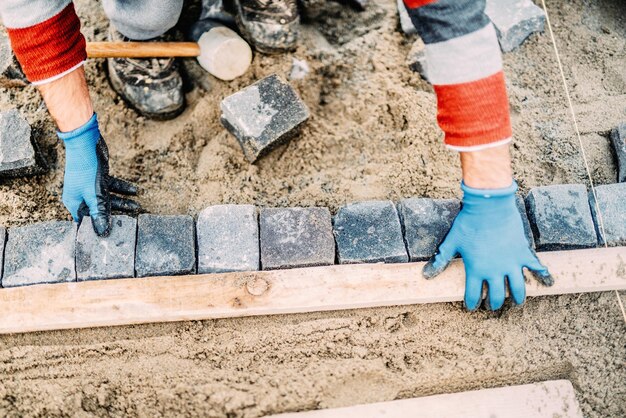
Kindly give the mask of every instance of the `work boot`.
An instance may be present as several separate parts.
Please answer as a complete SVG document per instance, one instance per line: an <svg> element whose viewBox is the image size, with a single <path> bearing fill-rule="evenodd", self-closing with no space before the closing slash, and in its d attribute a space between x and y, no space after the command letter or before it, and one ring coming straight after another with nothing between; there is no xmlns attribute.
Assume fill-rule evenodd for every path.
<svg viewBox="0 0 626 418"><path fill-rule="evenodd" d="M295 49L298 36L299 17L297 6L297 0L234 0L236 11L236 22L240 30L249 42L253 44L258 51L265 53L277 53Z"/></svg>
<svg viewBox="0 0 626 418"><path fill-rule="evenodd" d="M127 102L142 115L151 119L164 120L171 119L182 113L184 106L183 81L178 69L178 64L174 58L151 58L145 59L123 58L108 58L108 65L109 79L114 90ZM132 41L110 26L109 35L109 41ZM159 37L150 41L165 41L164 37Z"/></svg>

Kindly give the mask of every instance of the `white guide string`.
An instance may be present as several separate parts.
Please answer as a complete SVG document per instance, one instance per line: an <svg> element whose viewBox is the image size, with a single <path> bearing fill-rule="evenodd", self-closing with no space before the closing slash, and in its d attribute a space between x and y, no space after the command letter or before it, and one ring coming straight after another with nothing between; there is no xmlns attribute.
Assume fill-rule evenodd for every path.
<svg viewBox="0 0 626 418"><path fill-rule="evenodd" d="M605 236L604 224L597 197L590 169L578 126L577 121L570 94L560 57L554 34L552 28L545 0L541 0L546 17L546 21L555 53L558 66L569 108L573 121L576 134L579 144L582 157L594 199L599 226L600 234L605 247L609 247L608 246ZM615 290L616 297L625 323L626 323L626 311L620 297L619 292Z"/></svg>

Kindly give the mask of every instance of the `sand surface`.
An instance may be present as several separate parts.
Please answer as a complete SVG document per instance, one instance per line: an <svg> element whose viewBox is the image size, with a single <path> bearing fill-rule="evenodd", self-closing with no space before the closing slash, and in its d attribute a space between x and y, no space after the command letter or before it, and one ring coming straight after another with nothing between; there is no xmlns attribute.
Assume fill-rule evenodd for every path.
<svg viewBox="0 0 626 418"><path fill-rule="evenodd" d="M256 417L271 413L348 405L552 379L566 378L573 382L586 417L626 416L626 333L614 292L532 299L522 308L506 308L500 313L466 313L458 303L311 314L0 336L0 416L118 416L199 415L213 417ZM112 172L141 185L140 203L152 213L196 213L214 203L252 203L261 206L328 206L333 211L348 201L426 196L440 198L459 196L459 168L456 154L445 149L435 122L435 99L430 86L408 69L404 61L413 41L400 34L393 0L373 2L368 11L359 14L334 3L317 0L307 14L300 47L294 53L276 56L256 55L249 74L229 84L212 80L210 92L190 82L187 110L173 122L155 122L138 117L109 87L102 60L87 63L88 79L112 157ZM609 130L626 119L626 3L620 0L584 1L549 1L549 7L593 179L599 184L615 182L616 170L608 139ZM548 33L533 36L518 50L504 56L514 125L514 171L523 192L540 184L589 183L570 117ZM293 57L307 61L312 71L305 79L292 82L313 113L300 136L251 167L235 141L218 122L220 99L271 73L288 76ZM41 177L0 182L0 224L11 226L52 219L70 219L60 201L64 159L45 108L34 87L11 87L0 83L0 109L18 107L28 118L53 169ZM92 40L105 39L107 24L97 1L76 1L86 37Z"/></svg>

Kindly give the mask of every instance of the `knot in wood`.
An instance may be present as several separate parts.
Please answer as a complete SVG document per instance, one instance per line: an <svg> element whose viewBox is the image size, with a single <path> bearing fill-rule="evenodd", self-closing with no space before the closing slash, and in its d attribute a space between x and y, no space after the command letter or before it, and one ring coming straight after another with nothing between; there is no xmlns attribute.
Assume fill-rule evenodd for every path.
<svg viewBox="0 0 626 418"><path fill-rule="evenodd" d="M254 276L248 280L246 284L246 288L249 293L254 296L259 296L263 294L267 291L269 287L269 283L265 279L255 276Z"/></svg>

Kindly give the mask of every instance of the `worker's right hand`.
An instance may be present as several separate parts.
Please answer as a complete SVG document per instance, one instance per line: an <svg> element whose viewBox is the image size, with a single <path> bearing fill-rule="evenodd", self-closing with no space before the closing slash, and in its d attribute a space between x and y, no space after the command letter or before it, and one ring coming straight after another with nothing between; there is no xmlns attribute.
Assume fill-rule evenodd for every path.
<svg viewBox="0 0 626 418"><path fill-rule="evenodd" d="M98 236L109 236L111 225L111 210L130 211L137 211L141 208L136 202L109 194L113 192L128 195L134 195L138 192L135 186L126 182L109 176L108 151L106 144L100 134L96 113L86 124L70 132L57 132L59 138L63 140L66 148L66 158L63 193L63 203L71 214L75 222L80 222L84 216L91 216L93 228Z"/></svg>
<svg viewBox="0 0 626 418"><path fill-rule="evenodd" d="M505 301L505 288L507 281L513 301L517 304L523 304L526 296L523 268L527 268L542 284L549 286L553 284L553 280L547 268L541 264L526 238L520 214L516 205L515 196L517 185L514 181L508 188L498 189L475 189L462 184L464 195L462 209L453 224L447 236L439 247L438 252L424 267L423 272L426 279L434 278L444 270L458 253L463 258L466 274L464 302L468 310L474 310L480 305L484 281L488 284L488 307L493 310L499 309Z"/></svg>

